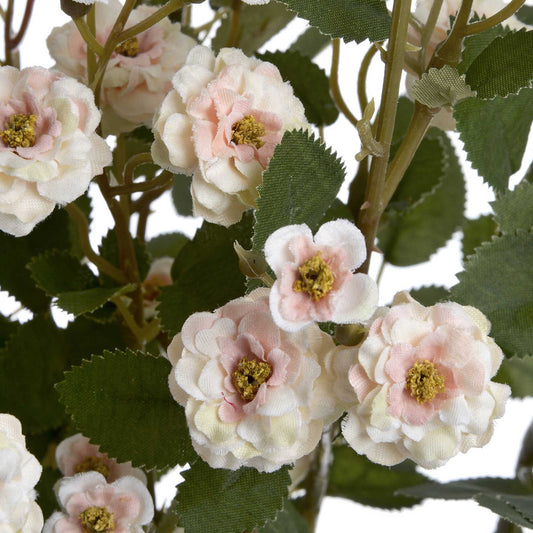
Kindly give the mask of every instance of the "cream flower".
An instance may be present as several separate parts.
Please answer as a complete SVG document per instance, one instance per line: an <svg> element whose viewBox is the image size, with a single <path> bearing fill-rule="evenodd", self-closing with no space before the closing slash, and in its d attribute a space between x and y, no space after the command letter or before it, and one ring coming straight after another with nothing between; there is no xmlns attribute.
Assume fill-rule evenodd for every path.
<svg viewBox="0 0 533 533"><path fill-rule="evenodd" d="M43 533L69 533L93 531L114 531L118 533L144 533L142 526L148 524L153 519L154 511L153 501L145 485L137 478L130 476L122 477L110 484L106 483L105 479L100 473L92 471L78 474L72 477L61 478L55 486L56 495L63 512L54 512L44 525Z"/></svg>
<svg viewBox="0 0 533 533"><path fill-rule="evenodd" d="M485 445L491 439L495 419L503 415L505 402L510 394L509 386L489 381L497 372L503 357L502 351L488 335L490 324L484 315L476 309L452 303L444 303L426 308L404 293L399 293L388 313L374 321L367 337L358 350L358 363L350 368L349 377L360 404L351 409L343 423L343 435L353 449L377 463L390 466L409 458L427 469L440 466L457 453Z"/></svg>
<svg viewBox="0 0 533 533"><path fill-rule="evenodd" d="M265 258L277 277L270 294L270 307L274 320L279 327L287 331L295 331L315 321L323 322L350 323L360 322L369 318L376 308L378 295L376 283L367 275L361 273L353 274L354 270L362 264L366 257L366 250L364 238L359 229L347 220L340 219L325 224L320 227L314 238L308 226L304 224L287 226L281 228L270 235L265 244Z"/></svg>
<svg viewBox="0 0 533 533"><path fill-rule="evenodd" d="M8 533L40 533L43 525L43 516L40 508L35 501L36 494L34 488L41 475L42 467L34 456L27 451L25 440L19 420L10 414L0 414L0 531Z"/></svg>
<svg viewBox="0 0 533 533"><path fill-rule="evenodd" d="M90 471L96 471L103 475L109 483L116 480L121 477L129 475L134 476L146 484L146 477L143 471L132 466L131 462L123 463L119 463L114 459L109 458L106 454L99 452L99 446L90 443L89 439L79 433L65 439L57 446L55 456L58 467L64 476L73 476L78 473Z"/></svg>
<svg viewBox="0 0 533 533"><path fill-rule="evenodd" d="M286 130L308 128L302 104L294 95L291 86L283 81L277 68L272 64L245 56L239 49L223 48L216 58L211 50L203 46L197 46L190 51L185 64L172 79L173 88L166 97L159 111L154 118L153 129L155 140L151 150L154 161L163 167L179 173L192 174L192 191L194 214L214 223L228 226L239 221L244 211L254 207L258 194L256 188L262 181L262 174Z"/></svg>
<svg viewBox="0 0 533 533"><path fill-rule="evenodd" d="M38 67L27 68L21 71L15 68L7 66L0 68L0 229L15 236L27 235L36 224L48 216L57 204L69 203L85 192L92 178L101 172L103 167L111 163L111 153L106 143L94 132L100 120L100 114L94 103L93 94L88 88L58 72Z"/></svg>
<svg viewBox="0 0 533 533"><path fill-rule="evenodd" d="M257 289L246 296L232 301L214 312L196 313L187 319L180 334L174 337L168 349L168 355L173 367L169 379L170 390L174 398L184 407L193 444L198 454L214 468L236 469L242 466L254 467L260 471L271 472L311 452L318 443L324 426L340 415L343 409L327 400L331 393L323 382L330 383L330 377L322 370L320 362L326 352L334 348L332 339L315 325L296 333L286 333L276 327L268 310L268 289Z"/></svg>
<svg viewBox="0 0 533 533"><path fill-rule="evenodd" d="M169 19L165 18L150 28L118 46L110 59L103 79L101 101L103 115L102 122L103 131L106 135L129 131L142 124L150 125L155 111L160 105L164 97L171 88L171 78L184 61L188 52L196 43L192 38L182 33L180 23L171 23ZM87 82L87 72L86 68L87 48L73 21L54 29L46 41L51 55L56 60L56 68L83 82ZM118 0L109 0L108 5L98 6L96 13L97 40L101 43L105 42L122 7ZM132 11L125 28L132 26L145 19L158 8L141 5Z"/></svg>

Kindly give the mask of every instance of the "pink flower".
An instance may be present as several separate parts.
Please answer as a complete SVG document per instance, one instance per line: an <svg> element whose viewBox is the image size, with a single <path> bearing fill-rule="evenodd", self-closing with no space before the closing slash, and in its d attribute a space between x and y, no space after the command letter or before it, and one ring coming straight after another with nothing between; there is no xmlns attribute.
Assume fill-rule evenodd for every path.
<svg viewBox="0 0 533 533"><path fill-rule="evenodd" d="M154 113L171 87L171 79L176 71L183 63L188 52L196 43L192 38L182 33L180 23L171 23L169 19L165 18L150 28L118 46L110 59L103 79L101 99L103 116L102 127L106 135L129 131L142 124L151 124ZM87 82L86 62L87 58L87 48L73 21L54 29L46 41L51 55L56 61L56 68L83 82ZM104 44L122 7L118 0L110 0L106 5L99 5L96 14L97 40ZM127 28L143 20L155 11L156 7L141 5L132 11L125 28Z"/></svg>
<svg viewBox="0 0 533 533"><path fill-rule="evenodd" d="M212 313L196 313L187 319L180 334L174 338L168 349L168 355L173 367L168 381L172 395L184 407L193 444L198 454L213 467L235 469L244 466L254 467L261 471L273 471L311 452L319 441L324 424L329 423L342 413L342 409L328 400L330 377L322 369L320 363L326 352L334 348L333 340L314 326L293 334L282 331L273 323L268 306L268 289L257 289L245 297L234 300Z"/></svg>
<svg viewBox="0 0 533 533"><path fill-rule="evenodd" d="M114 531L114 533L143 533L142 526L148 524L152 520L154 513L154 506L151 496L144 484L135 477L125 476L108 485L101 473L93 472L79 473L73 477L62 478L55 486L57 498L63 512L54 512L46 522L43 529L43 533L69 533L93 531L96 523L101 527L98 531Z"/></svg>
<svg viewBox="0 0 533 533"><path fill-rule="evenodd" d="M376 308L378 295L376 283L366 274L353 274L354 270L362 264L366 257L366 250L364 238L358 228L348 221L342 219L326 223L320 227L314 238L306 224L286 226L274 232L265 242L265 258L277 277L270 294L270 307L274 320L279 327L287 331L295 331L315 321L323 322L330 321L338 323L357 323L369 318Z"/></svg>
<svg viewBox="0 0 533 533"><path fill-rule="evenodd" d="M152 155L155 162L172 171L193 175L192 190L194 213L211 222L227 226L239 221L244 211L253 207L258 194L256 188L262 181L262 174L286 130L308 128L302 104L294 95L291 86L283 81L277 68L272 64L245 56L239 49L223 48L216 58L211 50L203 46L197 46L190 51L185 64L172 79L173 89L169 92L153 122L155 141L152 147Z"/></svg>
<svg viewBox="0 0 533 533"><path fill-rule="evenodd" d="M7 66L0 68L0 229L15 236L26 235L41 221L51 213L56 205L72 202L86 191L92 178L103 171L103 167L111 163L111 152L103 139L94 132L100 120L100 111L95 107L93 94L86 86L58 72L38 67L33 67L22 70Z"/></svg>
<svg viewBox="0 0 533 533"><path fill-rule="evenodd" d="M99 446L90 443L89 439L78 433L64 440L57 446L55 456L58 467L64 476L70 477L82 472L92 471L96 471L103 475L109 483L121 477L129 475L136 477L146 485L146 477L143 471L132 466L131 462L123 463L118 463L115 459L109 458L106 454L99 452Z"/></svg>
<svg viewBox="0 0 533 533"><path fill-rule="evenodd" d="M489 381L497 372L503 357L502 351L487 334L490 328L488 320L476 309L452 303L443 303L427 308L422 306L405 293L398 293L389 312L374 321L365 340L358 349L358 363L350 368L349 379L360 403L351 409L343 424L343 433L350 446L376 463L390 466L409 458L426 468L434 468L443 464L451 457L472 447L481 447L489 441L493 432L494 420L503 415L505 401L510 393L510 387Z"/></svg>

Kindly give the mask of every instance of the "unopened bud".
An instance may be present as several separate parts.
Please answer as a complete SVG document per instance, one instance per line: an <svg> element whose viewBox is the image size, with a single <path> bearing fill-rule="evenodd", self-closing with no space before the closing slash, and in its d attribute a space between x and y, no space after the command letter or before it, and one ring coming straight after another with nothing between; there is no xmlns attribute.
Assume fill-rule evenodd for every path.
<svg viewBox="0 0 533 533"><path fill-rule="evenodd" d="M347 346L355 346L359 344L366 338L368 331L364 325L360 324L349 324L345 325L340 325L336 327L335 332L335 337L337 342L342 345Z"/></svg>
<svg viewBox="0 0 533 533"><path fill-rule="evenodd" d="M234 243L234 249L239 259L239 268L242 274L249 278L258 278L262 279L267 270L267 264L262 254L249 250L245 250L236 240Z"/></svg>
<svg viewBox="0 0 533 533"><path fill-rule="evenodd" d="M83 16L91 10L92 6L91 4L86 4L72 0L61 0L60 3L62 11L72 18L77 18Z"/></svg>

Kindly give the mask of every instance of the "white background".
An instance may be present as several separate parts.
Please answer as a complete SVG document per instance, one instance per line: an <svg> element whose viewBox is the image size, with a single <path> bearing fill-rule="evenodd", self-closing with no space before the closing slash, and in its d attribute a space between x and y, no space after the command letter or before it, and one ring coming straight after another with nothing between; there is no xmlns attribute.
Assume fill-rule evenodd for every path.
<svg viewBox="0 0 533 533"><path fill-rule="evenodd" d="M391 530L413 533L479 532L488 533L494 530L497 519L495 515L473 502L447 502L428 500L414 508L400 511L381 511L341 499L327 497L318 522L318 533L343 532L386 532ZM509 400L505 416L497 422L494 437L487 446L453 458L443 467L430 471L421 470L428 476L441 481L486 475L512 477L521 440L533 416L533 397L526 400ZM380 304L389 303L396 291L434 283L451 286L458 282L455 273L462 270L460 236L457 232L447 246L434 255L429 262L409 268L386 266L380 285ZM34 65L51 66L53 62L47 52L45 41L52 27L65 23L69 19L59 10L59 0L37 0L26 40L21 47L21 62L23 67ZM345 162L348 176L353 176L356 169L354 154L360 150L360 144L355 129L341 116L333 126L325 130L325 141ZM149 220L147 231L149 237L165 232L179 230L192 235L201 221L182 218L176 215L168 194L153 204L155 212ZM351 44L342 46L340 80L343 96L355 115L360 116L355 94L357 70L368 43L359 45ZM490 211L489 203L493 198L492 193L465 161L464 154L460 153L467 181L468 197L466 216L471 219ZM296 20L264 49L270 50L285 49L305 27L305 21ZM96 246L112 221L105 207L93 191L99 214L93 224L92 243ZM375 58L366 89L369 95L379 102L382 73L378 62ZM329 72L332 52L328 49L315 58L319 65ZM176 475L161 485L158 497L171 497ZM204 6L194 6L195 17L193 23L202 24L210 10ZM0 293L0 304L7 313L17 306L13 301ZM529 162L533 153L531 135L525 159ZM379 266L379 260L374 259L372 271L375 275ZM516 182L527 167L525 163L512 184ZM456 146L461 147L457 135L453 135ZM22 9L24 2L17 0L18 7ZM0 57L4 53L0 46Z"/></svg>

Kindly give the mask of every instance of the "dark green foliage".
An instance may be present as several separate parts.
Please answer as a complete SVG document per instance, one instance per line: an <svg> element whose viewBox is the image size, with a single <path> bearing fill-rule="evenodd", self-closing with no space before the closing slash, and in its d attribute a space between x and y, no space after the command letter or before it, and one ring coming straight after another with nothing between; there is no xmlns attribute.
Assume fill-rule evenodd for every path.
<svg viewBox="0 0 533 533"><path fill-rule="evenodd" d="M411 296L420 303L425 306L431 306L437 303L447 301L450 299L450 292L446 287L432 285L428 286L421 287L417 289L413 289L409 291Z"/></svg>
<svg viewBox="0 0 533 533"><path fill-rule="evenodd" d="M528 181L523 181L512 190L501 196L495 201L491 203L494 210L496 222L498 223L500 231L509 233L519 229L530 230L533 226L533 184Z"/></svg>
<svg viewBox="0 0 533 533"><path fill-rule="evenodd" d="M476 251L474 250L485 242L489 242L492 237L496 233L497 225L491 215L483 215L478 218L473 220L465 220L463 227L463 238L462 242L463 260L465 260Z"/></svg>
<svg viewBox="0 0 533 533"><path fill-rule="evenodd" d="M153 258L157 258L166 256L175 258L179 254L183 247L190 240L183 233L174 233L161 234L151 239L147 244L147 250Z"/></svg>
<svg viewBox="0 0 533 533"><path fill-rule="evenodd" d="M259 528L258 533L310 533L309 529L305 520L291 501L288 499L284 502L283 509L278 512L274 520L268 522L261 528Z"/></svg>
<svg viewBox="0 0 533 533"><path fill-rule="evenodd" d="M523 398L529 396L533 396L533 355L527 355L523 357L515 356L504 360L494 380L500 383L505 383L511 386L512 396L518 398Z"/></svg>
<svg viewBox="0 0 533 533"><path fill-rule="evenodd" d="M316 28L311 26L304 31L290 47L289 51L294 52L298 52L303 55L313 59L317 55L330 44L331 40L330 36L323 34Z"/></svg>
<svg viewBox="0 0 533 533"><path fill-rule="evenodd" d="M179 175L175 175L172 188L172 200L177 212L183 216L193 216L193 208L191 190L191 185L192 177L180 174Z"/></svg>

